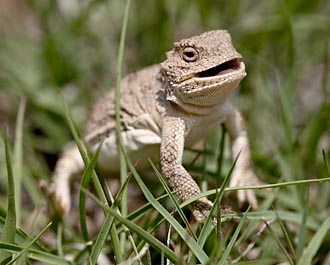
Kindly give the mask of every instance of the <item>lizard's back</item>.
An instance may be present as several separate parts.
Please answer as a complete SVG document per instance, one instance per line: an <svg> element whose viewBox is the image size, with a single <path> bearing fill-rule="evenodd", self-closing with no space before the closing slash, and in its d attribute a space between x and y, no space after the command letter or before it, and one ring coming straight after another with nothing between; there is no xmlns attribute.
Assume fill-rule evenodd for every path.
<svg viewBox="0 0 330 265"><path fill-rule="evenodd" d="M133 161L147 161L151 153L157 159L159 156L159 147L161 140L161 124L163 112L163 108L160 103L162 101L163 93L162 84L159 78L159 65L155 65L128 75L121 81L121 97L120 102L121 108L120 113L123 133L122 134L124 144L128 153ZM115 91L111 90L95 104L85 127L85 138L93 152L103 140L102 148L99 159L99 166L106 171L115 172L118 170L119 160L116 131L115 112ZM140 164L142 168L148 165Z"/></svg>

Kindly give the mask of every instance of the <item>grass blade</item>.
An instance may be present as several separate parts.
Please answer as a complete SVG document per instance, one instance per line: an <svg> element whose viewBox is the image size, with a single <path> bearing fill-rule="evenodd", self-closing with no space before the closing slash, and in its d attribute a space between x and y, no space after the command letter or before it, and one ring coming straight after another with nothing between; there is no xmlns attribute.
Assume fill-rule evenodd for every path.
<svg viewBox="0 0 330 265"><path fill-rule="evenodd" d="M105 241L108 236L109 231L111 231L111 236L115 234L117 235L116 227L112 224L114 219L108 212L101 228L99 232L96 240L93 246L91 254L91 264L96 264L97 260L98 257L102 250ZM119 203L123 193L126 189L130 178L127 178L126 180L121 187L110 209L114 209L118 211L117 207ZM123 253L124 253L122 248L120 248L120 242L117 237L112 237L112 245L115 250L116 248L115 255L116 253L116 261L118 260L122 260L123 258Z"/></svg>
<svg viewBox="0 0 330 265"><path fill-rule="evenodd" d="M165 256L175 264L177 264L179 260L179 259L175 253L157 239L151 235L150 234L150 233L144 230L139 226L128 220L119 215L117 212L112 209L108 209L108 212L115 218L120 222L122 223L132 231L139 235L139 236L151 246L156 249L161 253L163 252Z"/></svg>
<svg viewBox="0 0 330 265"><path fill-rule="evenodd" d="M322 151L323 157L326 173L328 178L330 178L330 169L326 153L323 149Z"/></svg>
<svg viewBox="0 0 330 265"><path fill-rule="evenodd" d="M330 182L330 178L318 178L316 179L308 179L292 181L282 182L271 184L265 184L249 186L245 186L229 187L225 188L225 192L235 191L240 190L244 190L248 189L255 190L270 189L284 187L295 185L304 185L316 183ZM217 189L210 189L210 190L201 193L201 194L197 195L190 199L182 203L182 207L187 205L200 198L207 196L214 195L217 193Z"/></svg>
<svg viewBox="0 0 330 265"><path fill-rule="evenodd" d="M178 202L175 199L169 187L163 177L152 162L153 161L149 160L156 175L160 181L163 187L171 200L180 216L183 221L185 225L189 230L194 239L197 240L197 238L195 234L194 234L190 225Z"/></svg>
<svg viewBox="0 0 330 265"><path fill-rule="evenodd" d="M64 98L62 96L62 102L64 109L65 115L74 138L79 150L82 157L86 166L87 167L89 166L90 160L86 151L78 135L78 133L76 129L68 107L65 102ZM95 170L93 170L92 178L93 182L97 195L98 195L103 206L107 206L108 204L107 195L106 195L101 183L96 174ZM119 238L116 230L114 226L112 225L111 227L110 234L113 241L115 242L113 246L114 246L114 252L116 256L120 258L121 254L121 252L119 248L116 247L118 246L117 242L119 242Z"/></svg>
<svg viewBox="0 0 330 265"><path fill-rule="evenodd" d="M113 222L114 219L112 215L108 213L99 232L96 240L94 244L93 245L91 253L90 260L89 264L97 264L97 260L101 252L105 241L108 236L110 230L112 226ZM120 255L121 257L121 253L119 251ZM113 245L114 247L115 249L115 245ZM117 261L117 257L116 255L116 259Z"/></svg>
<svg viewBox="0 0 330 265"><path fill-rule="evenodd" d="M297 264L298 265L307 265L312 264L312 260L313 258L316 254L325 236L329 233L330 227L330 217L328 217L323 223L310 241L307 247L304 251L302 256L299 260Z"/></svg>
<svg viewBox="0 0 330 265"><path fill-rule="evenodd" d="M183 228L173 216L156 200L143 182L142 180L129 160L127 160L128 165L132 173L140 187L143 193L146 198L161 215L167 220L178 233L197 258L202 264L206 264L210 262L209 258L203 250L197 243Z"/></svg>
<svg viewBox="0 0 330 265"><path fill-rule="evenodd" d="M80 224L83 237L86 242L89 241L89 235L86 220L86 211L85 207L86 197L86 193L82 191L87 188L91 178L96 165L100 149L102 145L100 145L94 155L93 155L89 164L85 170L81 181L79 197L79 208Z"/></svg>
<svg viewBox="0 0 330 265"><path fill-rule="evenodd" d="M285 247L279 238L277 234L266 221L265 224L267 227L270 234L275 240L278 246L286 258L289 264L294 265L292 264L296 264L294 262L287 251Z"/></svg>
<svg viewBox="0 0 330 265"><path fill-rule="evenodd" d="M2 128L2 135L4 143L5 149L5 155L7 171L8 187L8 192L7 213L2 234L2 241L8 243L15 243L16 223L16 219L15 196L15 188L13 172L11 158L9 142L8 136L6 128ZM0 250L0 262L10 259L11 254L4 250Z"/></svg>
<svg viewBox="0 0 330 265"><path fill-rule="evenodd" d="M304 247L307 233L308 232L307 228L308 210L309 208L307 204L306 207L303 212L301 219L301 225L299 229L298 239L297 246L297 256L301 256L303 252ZM278 213L276 212L275 212L276 214Z"/></svg>
<svg viewBox="0 0 330 265"><path fill-rule="evenodd" d="M128 215L127 218L127 219L131 221L135 220L139 218L148 211L148 210L153 208L151 204L149 203L147 203L145 204L133 212ZM163 195L157 198L158 201L161 202L167 199L168 195L166 194Z"/></svg>
<svg viewBox="0 0 330 265"><path fill-rule="evenodd" d="M220 224L221 224L220 208L219 206L225 191L225 187L226 187L229 181L231 175L237 162L239 155L240 154L238 154L232 165L232 166L224 181L223 181L219 191L216 188L216 196L213 207L212 208L210 212L210 214L206 219L198 239L198 245L202 247L205 243L207 238L211 231L212 227L211 225L214 214L215 209L218 209L217 214L217 231L221 230Z"/></svg>
<svg viewBox="0 0 330 265"><path fill-rule="evenodd" d="M15 135L14 156L13 167L15 178L15 186L16 208L16 218L17 226L19 226L21 217L20 218L21 208L21 194L22 178L23 144L23 124L26 105L26 98L22 97L20 101L17 118L16 125Z"/></svg>
<svg viewBox="0 0 330 265"><path fill-rule="evenodd" d="M42 262L43 264L64 265L68 265L72 264L72 263L62 258L52 254L46 253L48 252L33 249L29 249L27 254L28 258ZM1 242L0 243L0 249L3 249L13 254L18 254L24 250L24 247L18 246L18 245Z"/></svg>
<svg viewBox="0 0 330 265"><path fill-rule="evenodd" d="M127 171L127 166L125 156L125 152L121 132L122 134L122 130L120 114L120 94L122 74L122 69L124 53L125 44L127 27L129 15L129 12L131 0L127 0L126 3L124 13L123 22L122 26L118 53L117 68L117 74L115 96L115 112L116 130L118 141L120 148L119 147L120 169L120 180L121 186L125 182ZM121 203L121 210L123 215L126 216L128 211L128 204L127 200L128 200L127 190L123 190L122 198ZM124 253L126 242L126 237L125 233L121 233L121 249ZM118 259L117 261L118 263L122 261L121 257L117 257Z"/></svg>
<svg viewBox="0 0 330 265"><path fill-rule="evenodd" d="M213 207L212 208L210 212L210 214L207 218L202 229L198 239L198 244L202 247L205 243L207 238L211 231L212 226L211 226L213 215L215 209L218 209L217 214L217 226L216 228L218 232L221 231L221 226L220 228L221 222L220 209L219 205L222 200L223 194L224 196L225 188L229 180L232 172L236 164L238 157L239 156L237 156L228 174L222 184L219 191L216 188L216 196Z"/></svg>
<svg viewBox="0 0 330 265"><path fill-rule="evenodd" d="M16 231L15 239L16 243L20 244L24 244L28 241L32 240L32 239L25 231L20 228L17 228ZM45 248L40 243L36 242L34 245L35 248L39 250L45 250ZM2 231L5 221L5 219L4 218L0 216L0 231Z"/></svg>
<svg viewBox="0 0 330 265"><path fill-rule="evenodd" d="M79 137L79 135L73 120L69 109L64 99L63 95L61 95L61 98L64 111L65 115L66 118L72 134L76 143L78 148L86 167L88 167L88 166L90 162L87 151ZM102 203L107 204L107 199L106 195L105 195L101 184L94 170L92 176L93 183L95 187L96 192L100 198L102 202Z"/></svg>
<svg viewBox="0 0 330 265"><path fill-rule="evenodd" d="M36 237L32 240L31 241L22 251L15 256L15 258L10 261L7 265L13 264L16 261L26 253L28 252L28 251L33 245L46 231L52 224L52 222L51 222L49 223L48 223Z"/></svg>
<svg viewBox="0 0 330 265"><path fill-rule="evenodd" d="M297 257L296 256L291 238L290 237L288 230L276 210L277 209L273 209L275 214L276 214L276 220L278 220L281 230L287 243L288 248L290 252L292 258L294 262L295 265ZM302 229L301 229L305 235L306 227L306 214L307 210L306 210L303 215L302 225ZM305 238L303 237L302 237L303 239Z"/></svg>
<svg viewBox="0 0 330 265"><path fill-rule="evenodd" d="M242 218L235 231L228 245L223 254L219 263L220 264L225 264L225 263L231 252L237 239L245 221L248 211L249 213L250 208L250 206L244 214L243 214ZM220 252L221 251L217 252L220 253Z"/></svg>

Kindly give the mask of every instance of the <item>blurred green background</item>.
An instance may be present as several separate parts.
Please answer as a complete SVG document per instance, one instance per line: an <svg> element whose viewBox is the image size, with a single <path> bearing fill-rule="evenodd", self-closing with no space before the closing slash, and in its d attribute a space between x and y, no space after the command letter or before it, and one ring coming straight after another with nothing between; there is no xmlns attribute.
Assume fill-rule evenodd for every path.
<svg viewBox="0 0 330 265"><path fill-rule="evenodd" d="M166 51L170 50L174 41L213 29L227 29L231 34L235 47L242 55L247 67L248 76L241 84L239 91L232 97L235 105L241 110L246 121L251 142L254 163L257 173L263 181L271 183L295 180L328 177L322 149L329 162L330 138L330 58L330 0L276 0L260 1L238 0L225 1L207 0L190 1L186 0L133 0L130 11L124 61L124 74L164 60ZM119 40L123 17L125 1L79 0L0 0L0 124L7 124L11 140L14 141L14 134L19 105L26 99L26 110L23 126L23 200L30 201L22 210L23 217L47 202L38 185L40 180L48 181L59 153L72 137L66 122L58 91L62 93L72 112L75 122L81 127L86 119L92 103L113 86L116 76L116 68ZM279 190L273 202L277 208L299 213L307 211L308 217L319 223L330 214L330 183L320 185L287 187ZM4 217L6 210L6 170L4 164L3 145L1 141L0 146L0 214ZM321 250L316 259L324 261L328 251ZM306 243L316 231L310 229L306 234ZM330 241L329 232L324 243ZM293 231L298 237L299 228ZM47 221L48 215L41 215Z"/></svg>

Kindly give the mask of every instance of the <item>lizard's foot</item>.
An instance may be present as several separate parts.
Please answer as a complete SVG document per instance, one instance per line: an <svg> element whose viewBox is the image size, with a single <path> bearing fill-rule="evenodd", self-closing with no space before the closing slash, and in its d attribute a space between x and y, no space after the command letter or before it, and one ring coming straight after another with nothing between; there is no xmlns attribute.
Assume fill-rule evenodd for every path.
<svg viewBox="0 0 330 265"><path fill-rule="evenodd" d="M193 206L193 213L196 220L200 223L201 223L209 216L211 212L211 208L213 207L213 203L205 198L197 201L196 202ZM232 214L237 213L230 207L221 207L221 214ZM212 221L213 226L216 227L217 223L217 219L216 216L213 216Z"/></svg>
<svg viewBox="0 0 330 265"><path fill-rule="evenodd" d="M229 186L232 187L249 186L262 184L262 183L251 169L242 171L240 170L234 171ZM240 204L243 204L244 202L248 202L254 210L258 207L258 204L254 190L238 190L237 193L237 197Z"/></svg>
<svg viewBox="0 0 330 265"><path fill-rule="evenodd" d="M193 212L194 216L197 221L197 222L202 223L205 218L209 216L211 209L213 205L212 202L205 198L204 198L197 200L193 205Z"/></svg>

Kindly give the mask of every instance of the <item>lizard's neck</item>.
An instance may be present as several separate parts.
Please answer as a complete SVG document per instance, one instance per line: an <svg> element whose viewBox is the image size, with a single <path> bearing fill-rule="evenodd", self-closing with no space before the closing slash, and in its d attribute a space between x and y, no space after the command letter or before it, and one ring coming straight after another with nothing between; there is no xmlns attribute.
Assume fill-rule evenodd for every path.
<svg viewBox="0 0 330 265"><path fill-rule="evenodd" d="M174 95L173 94L171 95L167 95L165 99L172 103L173 103L179 108L183 111L189 114L198 115L208 115L213 113L220 107L218 106L224 104L224 102L222 103L210 106L202 106L185 103L183 102L178 98Z"/></svg>
<svg viewBox="0 0 330 265"><path fill-rule="evenodd" d="M186 114L201 115L199 116L208 115L214 113L221 105L225 104L226 100L226 98L224 98L221 102L217 102L217 104L209 105L202 105L194 104L183 102L180 98L175 95L171 89L169 89L168 85L163 79L163 83L167 84L166 85L165 87L164 94L165 100L170 102L174 104L177 108L182 110L182 111L188 113Z"/></svg>
<svg viewBox="0 0 330 265"><path fill-rule="evenodd" d="M174 93L173 89L168 81L161 71L157 77L159 81L162 85L164 94L164 100L168 101L172 103L179 109L188 114L198 115L202 116L211 114L215 112L220 107L225 104L229 95L233 89L229 90L230 89L224 90L221 96L215 95L216 99L212 98L212 100L206 100L208 99L200 100L195 100L196 102L191 99L187 102L182 99ZM235 85L233 88L237 87Z"/></svg>

